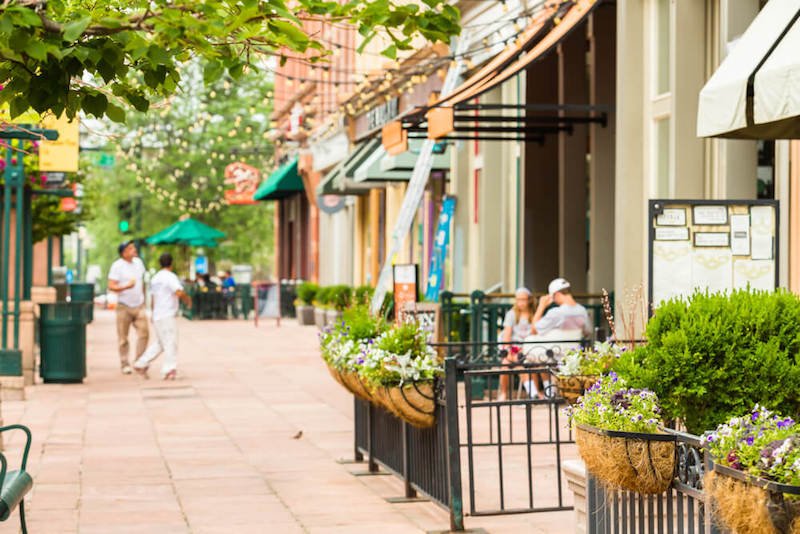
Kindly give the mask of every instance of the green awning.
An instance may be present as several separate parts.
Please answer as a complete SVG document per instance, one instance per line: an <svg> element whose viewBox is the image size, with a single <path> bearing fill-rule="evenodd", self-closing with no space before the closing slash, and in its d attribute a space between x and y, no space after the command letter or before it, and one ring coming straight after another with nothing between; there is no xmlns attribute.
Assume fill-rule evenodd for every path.
<svg viewBox="0 0 800 534"><path fill-rule="evenodd" d="M377 146L373 152L363 160L360 166L353 171L353 180L358 183L368 182L409 181L418 157L418 153L422 143L411 143L409 145L409 150L401 154L394 156L387 154L382 146ZM432 171L450 171L450 165L449 148L441 154L433 153Z"/></svg>
<svg viewBox="0 0 800 534"><path fill-rule="evenodd" d="M360 195L368 193L369 190L379 186L376 184L362 184L355 182L349 177L347 173L351 173L371 155L381 144L380 140L369 140L358 145L352 153L328 172L317 187L316 192L318 196L331 195Z"/></svg>
<svg viewBox="0 0 800 534"><path fill-rule="evenodd" d="M304 187L302 180L298 172L298 160L295 158L289 162L285 164L272 173L265 181L260 184L253 198L256 200L278 200L303 191Z"/></svg>

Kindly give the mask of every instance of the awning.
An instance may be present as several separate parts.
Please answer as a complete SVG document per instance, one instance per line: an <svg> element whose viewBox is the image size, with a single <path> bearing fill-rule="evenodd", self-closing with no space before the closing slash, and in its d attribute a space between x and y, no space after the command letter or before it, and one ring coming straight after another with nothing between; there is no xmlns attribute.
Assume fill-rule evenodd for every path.
<svg viewBox="0 0 800 534"><path fill-rule="evenodd" d="M278 200L303 191L304 189L303 183L298 171L298 159L294 158L290 162L285 164L272 173L265 181L260 184L253 198L256 200Z"/></svg>
<svg viewBox="0 0 800 534"><path fill-rule="evenodd" d="M409 181L417 160L417 153L423 142L418 141L409 143L409 150L395 156L389 155L382 146L378 146L370 157L366 159L360 167L354 171L354 181L358 183L372 181ZM433 154L432 171L450 171L450 160L449 153L446 149L442 154Z"/></svg>
<svg viewBox="0 0 800 534"><path fill-rule="evenodd" d="M540 105L473 104L469 102L495 88L554 51L561 41L586 22L588 16L603 0L559 0L545 4L533 15L530 23L520 35L515 44L508 47L476 72L451 93L430 106L402 119L402 128L388 126L383 130L387 147L397 146L397 130L408 132L408 139L420 138L466 140L544 142L544 136L562 132L571 133L575 124L597 123L605 126L607 119L607 106L560 105L554 104ZM489 115L480 115L481 110L489 111ZM519 113L522 108L528 112Z"/></svg>
<svg viewBox="0 0 800 534"><path fill-rule="evenodd" d="M718 137L748 139L767 139L800 138L800 0L781 0L767 3L743 35L735 43L731 51L701 91L699 98L697 133L699 137Z"/></svg>
<svg viewBox="0 0 800 534"><path fill-rule="evenodd" d="M358 145L354 151L346 158L329 171L322 180L316 190L317 196L334 195L360 195L368 193L370 189L375 188L375 184L364 184L358 183L353 180L354 171L380 146L380 140L368 140Z"/></svg>

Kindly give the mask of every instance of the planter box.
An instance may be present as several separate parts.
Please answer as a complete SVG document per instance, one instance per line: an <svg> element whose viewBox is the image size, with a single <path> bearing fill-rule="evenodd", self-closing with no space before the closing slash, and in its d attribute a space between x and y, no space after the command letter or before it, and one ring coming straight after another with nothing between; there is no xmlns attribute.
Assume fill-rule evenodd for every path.
<svg viewBox="0 0 800 534"><path fill-rule="evenodd" d="M315 325L315 307L308 305L297 305L296 309L298 324L301 325Z"/></svg>
<svg viewBox="0 0 800 534"><path fill-rule="evenodd" d="M562 469L569 489L573 492L574 498L574 510L576 521L576 534L586 534L588 525L587 508L587 478L585 464L580 460L570 460L562 462Z"/></svg>
<svg viewBox="0 0 800 534"><path fill-rule="evenodd" d="M318 329L322 330L326 324L326 310L322 308L315 307L313 312L314 322Z"/></svg>
<svg viewBox="0 0 800 534"><path fill-rule="evenodd" d="M337 310L326 310L326 325L331 326L340 321L342 316L342 312Z"/></svg>

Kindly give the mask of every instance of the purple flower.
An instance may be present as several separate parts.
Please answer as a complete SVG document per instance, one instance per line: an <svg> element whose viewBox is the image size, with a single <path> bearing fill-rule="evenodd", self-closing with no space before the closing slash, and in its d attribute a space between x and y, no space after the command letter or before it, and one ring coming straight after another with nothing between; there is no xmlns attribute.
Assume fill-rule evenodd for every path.
<svg viewBox="0 0 800 534"><path fill-rule="evenodd" d="M794 422L791 418L787 417L787 418L777 422L777 427L780 428L786 428L791 426L795 423Z"/></svg>
<svg viewBox="0 0 800 534"><path fill-rule="evenodd" d="M748 446L752 446L754 442L755 437L751 435L746 438L746 440L745 440Z"/></svg>
<svg viewBox="0 0 800 534"><path fill-rule="evenodd" d="M751 417L751 420L754 422L758 420L760 414L758 411L754 411Z"/></svg>
<svg viewBox="0 0 800 534"><path fill-rule="evenodd" d="M714 434L709 434L706 439L707 442L710 443L714 441Z"/></svg>

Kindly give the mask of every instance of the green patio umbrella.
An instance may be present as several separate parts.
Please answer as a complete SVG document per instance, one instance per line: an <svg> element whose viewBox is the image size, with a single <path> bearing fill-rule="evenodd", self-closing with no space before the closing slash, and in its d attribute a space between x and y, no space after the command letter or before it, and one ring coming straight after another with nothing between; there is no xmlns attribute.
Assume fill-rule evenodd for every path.
<svg viewBox="0 0 800 534"><path fill-rule="evenodd" d="M152 245L165 244L177 244L198 247L217 247L216 239L225 238L225 233L218 230L196 220L191 218L185 218L146 239L147 243Z"/></svg>

